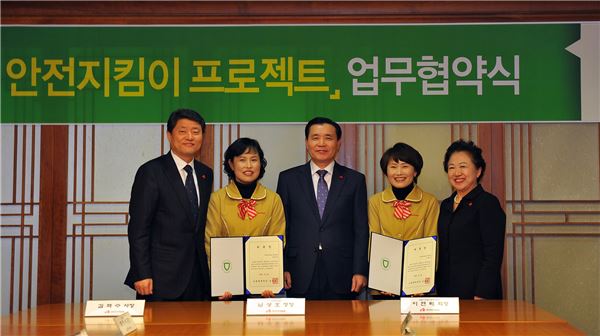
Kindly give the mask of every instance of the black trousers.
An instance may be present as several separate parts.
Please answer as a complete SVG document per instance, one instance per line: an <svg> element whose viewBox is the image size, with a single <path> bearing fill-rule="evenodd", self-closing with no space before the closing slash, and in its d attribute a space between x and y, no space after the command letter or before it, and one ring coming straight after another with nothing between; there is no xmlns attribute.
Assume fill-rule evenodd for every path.
<svg viewBox="0 0 600 336"><path fill-rule="evenodd" d="M306 293L297 293L293 291L288 292L288 297L296 297L305 298L308 300L354 300L358 294L351 292L350 286L347 293L336 293L331 286L328 279L325 265L321 253L318 252L317 260L311 281ZM293 274L292 276L292 285L293 283Z"/></svg>

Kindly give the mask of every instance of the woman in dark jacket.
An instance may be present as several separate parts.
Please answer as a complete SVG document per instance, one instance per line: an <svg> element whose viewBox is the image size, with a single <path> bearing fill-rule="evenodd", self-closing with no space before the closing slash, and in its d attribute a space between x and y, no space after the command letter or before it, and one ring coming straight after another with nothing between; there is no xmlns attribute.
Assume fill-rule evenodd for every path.
<svg viewBox="0 0 600 336"><path fill-rule="evenodd" d="M442 202L438 222L439 248L439 262L436 278L438 295L458 297L462 299L502 299L501 267L504 250L506 216L497 198L484 190L479 183L485 171L485 164L481 149L472 142L460 140L451 144L447 149L444 160L444 168L447 173L449 182L455 191L451 196Z"/></svg>

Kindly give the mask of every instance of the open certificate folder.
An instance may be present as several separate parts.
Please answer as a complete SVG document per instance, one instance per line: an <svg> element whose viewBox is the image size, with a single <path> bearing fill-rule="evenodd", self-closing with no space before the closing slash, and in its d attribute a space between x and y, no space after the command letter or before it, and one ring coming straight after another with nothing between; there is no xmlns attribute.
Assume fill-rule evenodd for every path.
<svg viewBox="0 0 600 336"><path fill-rule="evenodd" d="M227 290L233 295L250 294L260 294L265 290L269 290L276 294L283 292L283 236L247 236L243 237L211 237L211 296L221 296Z"/></svg>
<svg viewBox="0 0 600 336"><path fill-rule="evenodd" d="M372 233L370 247L369 288L404 296L422 293L430 293L434 291L435 273L437 250L437 236L428 237L405 241L389 237L376 233Z"/></svg>

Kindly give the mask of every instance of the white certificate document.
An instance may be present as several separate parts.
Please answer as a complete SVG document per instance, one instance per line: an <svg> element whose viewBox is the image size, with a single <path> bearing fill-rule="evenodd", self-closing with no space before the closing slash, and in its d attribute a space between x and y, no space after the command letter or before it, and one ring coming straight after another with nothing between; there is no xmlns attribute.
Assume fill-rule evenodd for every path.
<svg viewBox="0 0 600 336"><path fill-rule="evenodd" d="M225 291L229 291L233 295L240 295L244 294L244 272L243 237L213 237L210 242L211 250L211 296L222 296Z"/></svg>
<svg viewBox="0 0 600 336"><path fill-rule="evenodd" d="M369 274L368 285L370 288L398 295L401 295L401 283L403 256L403 241L372 232L371 236Z"/></svg>
<svg viewBox="0 0 600 336"><path fill-rule="evenodd" d="M246 294L260 294L266 290L271 290L275 295L283 290L283 241L282 237L276 236L253 236L246 239L245 246L245 250L246 288Z"/></svg>
<svg viewBox="0 0 600 336"><path fill-rule="evenodd" d="M436 260L437 237L426 237L408 241L404 244L404 256L403 279L402 283L403 295L409 295L421 293L428 293L432 291L434 287Z"/></svg>

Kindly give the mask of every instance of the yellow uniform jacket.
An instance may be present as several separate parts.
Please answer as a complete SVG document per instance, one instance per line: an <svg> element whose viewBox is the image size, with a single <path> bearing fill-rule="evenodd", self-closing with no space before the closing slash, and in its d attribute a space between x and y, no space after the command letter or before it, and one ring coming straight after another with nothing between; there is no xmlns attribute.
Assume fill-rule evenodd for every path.
<svg viewBox="0 0 600 336"><path fill-rule="evenodd" d="M391 237L403 240L407 240L432 236L437 236L437 222L440 210L438 200L432 195L422 190L416 184L405 200L410 202L409 210L411 214L405 219L399 219L394 216L394 207L393 205L396 198L390 185L385 190L372 196L369 200L368 216L369 222L370 232L376 232Z"/></svg>
<svg viewBox="0 0 600 336"><path fill-rule="evenodd" d="M227 186L211 194L208 210L205 233L205 247L209 262L210 264L210 237L219 237L254 236L285 235L285 219L282 202L279 195L258 183L250 199L256 202L253 207L255 211L255 215L252 219L248 211L242 220L238 205L243 201L242 197L237 187L234 182L230 182Z"/></svg>

